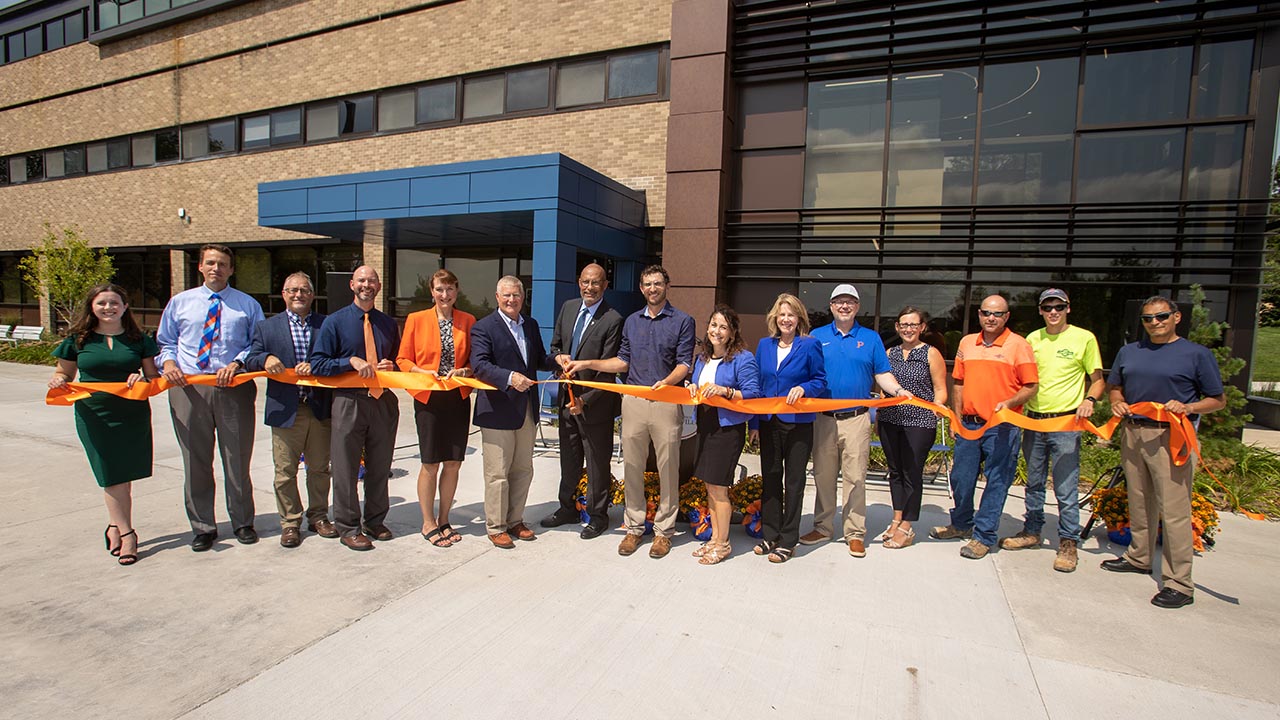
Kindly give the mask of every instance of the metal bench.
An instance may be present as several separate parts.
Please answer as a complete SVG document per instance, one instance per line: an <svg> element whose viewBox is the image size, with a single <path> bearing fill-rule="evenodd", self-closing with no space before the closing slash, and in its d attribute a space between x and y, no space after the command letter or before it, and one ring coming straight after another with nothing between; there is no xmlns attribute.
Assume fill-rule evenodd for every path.
<svg viewBox="0 0 1280 720"><path fill-rule="evenodd" d="M16 341L11 336L12 325L0 325L0 341L8 342L11 344L16 346Z"/></svg>
<svg viewBox="0 0 1280 720"><path fill-rule="evenodd" d="M17 326L13 328L11 336L8 339L15 345L19 342L36 342L41 341L44 333L44 328L41 326Z"/></svg>

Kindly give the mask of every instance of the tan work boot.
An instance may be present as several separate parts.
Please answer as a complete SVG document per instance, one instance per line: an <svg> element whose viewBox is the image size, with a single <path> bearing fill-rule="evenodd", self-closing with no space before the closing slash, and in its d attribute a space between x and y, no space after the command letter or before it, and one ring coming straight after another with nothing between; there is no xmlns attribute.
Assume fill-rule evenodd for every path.
<svg viewBox="0 0 1280 720"><path fill-rule="evenodd" d="M1060 540L1059 548L1053 566L1056 571L1067 573L1075 571L1078 561L1077 546L1077 542L1072 540Z"/></svg>
<svg viewBox="0 0 1280 720"><path fill-rule="evenodd" d="M960 539L970 539L972 536L972 529L962 530L950 524L945 526L936 526L932 528L929 534L932 538L941 540Z"/></svg>
<svg viewBox="0 0 1280 720"><path fill-rule="evenodd" d="M618 548L618 553L623 556L628 556L635 553L639 547L643 539L643 535L639 533L628 533L621 542Z"/></svg>
<svg viewBox="0 0 1280 720"><path fill-rule="evenodd" d="M653 540L649 554L650 557L655 559L664 557L671 551L671 541L669 537L659 536Z"/></svg>
<svg viewBox="0 0 1280 720"><path fill-rule="evenodd" d="M982 559L989 553L990 547L975 539L971 539L960 549L960 555L965 558L970 559Z"/></svg>
<svg viewBox="0 0 1280 720"><path fill-rule="evenodd" d="M1015 550L1039 547L1041 539L1039 535L1028 532L1024 530L1013 536L1001 539L999 545L1001 549L1008 550Z"/></svg>

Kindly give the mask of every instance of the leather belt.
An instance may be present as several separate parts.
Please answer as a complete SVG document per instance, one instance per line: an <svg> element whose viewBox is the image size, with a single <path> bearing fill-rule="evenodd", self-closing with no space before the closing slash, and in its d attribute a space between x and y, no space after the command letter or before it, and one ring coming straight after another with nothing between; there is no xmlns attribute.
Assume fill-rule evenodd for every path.
<svg viewBox="0 0 1280 720"><path fill-rule="evenodd" d="M1023 414L1030 419L1047 419L1077 414L1075 410L1049 413L1042 413L1031 411L1027 411Z"/></svg>
<svg viewBox="0 0 1280 720"><path fill-rule="evenodd" d="M848 410L840 411L823 411L821 414L834 418L836 420L841 420L859 416L868 412L868 407L859 407Z"/></svg>
<svg viewBox="0 0 1280 720"><path fill-rule="evenodd" d="M1169 422L1156 421L1145 417L1135 415L1131 415L1126 418L1126 422L1139 427L1158 428L1169 428Z"/></svg>
<svg viewBox="0 0 1280 720"><path fill-rule="evenodd" d="M961 420L966 423L977 424L985 424L986 420L980 416L976 415L962 415Z"/></svg>

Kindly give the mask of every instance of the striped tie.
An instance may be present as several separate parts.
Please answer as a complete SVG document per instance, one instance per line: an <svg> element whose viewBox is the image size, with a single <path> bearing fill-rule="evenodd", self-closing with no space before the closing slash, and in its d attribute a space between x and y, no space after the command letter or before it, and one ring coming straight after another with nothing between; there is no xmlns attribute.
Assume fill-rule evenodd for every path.
<svg viewBox="0 0 1280 720"><path fill-rule="evenodd" d="M199 369L206 372L211 369L213 343L219 337L220 331L221 299L217 292L210 295L210 305L204 325L197 361Z"/></svg>

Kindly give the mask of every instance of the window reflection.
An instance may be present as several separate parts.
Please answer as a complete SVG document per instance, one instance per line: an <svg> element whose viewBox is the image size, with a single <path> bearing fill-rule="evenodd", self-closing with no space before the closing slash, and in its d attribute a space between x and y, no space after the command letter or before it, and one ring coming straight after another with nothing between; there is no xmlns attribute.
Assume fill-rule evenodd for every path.
<svg viewBox="0 0 1280 720"><path fill-rule="evenodd" d="M1179 199L1183 159L1184 129L1173 129L1087 134L1081 136L1077 197L1079 202L1147 202L1174 201Z"/></svg>
<svg viewBox="0 0 1280 720"><path fill-rule="evenodd" d="M978 202L982 204L1062 203L1069 202L1077 94L1078 58L1062 58L1050 60L987 66L984 76L982 123L982 145L979 159Z"/></svg>
<svg viewBox="0 0 1280 720"><path fill-rule="evenodd" d="M1215 117L1241 115L1248 113L1249 90L1252 73L1253 40L1248 39L1221 42L1203 43L1200 50L1195 105L1195 117Z"/></svg>
<svg viewBox="0 0 1280 720"><path fill-rule="evenodd" d="M1083 102L1083 123L1088 124L1102 124L1183 119L1187 117L1192 51L1190 44L1172 47L1120 52L1105 49L1091 54L1086 58Z"/></svg>
<svg viewBox="0 0 1280 720"><path fill-rule="evenodd" d="M434 304L430 286L430 277L441 267L439 251L433 250L410 248L396 249L395 283L395 295L398 301L397 311L404 314L429 308Z"/></svg>
<svg viewBox="0 0 1280 720"><path fill-rule="evenodd" d="M852 207L881 205L883 178L887 77L840 81L810 83L809 96L804 201L804 207Z"/></svg>
<svg viewBox="0 0 1280 720"><path fill-rule="evenodd" d="M1236 199L1240 193L1241 167L1244 150L1245 125L1229 125L1225 126L1194 128L1190 134L1190 164L1187 181L1187 200Z"/></svg>
<svg viewBox="0 0 1280 720"><path fill-rule="evenodd" d="M977 68L963 68L895 75L891 80L891 98L890 143L886 187L886 206L927 206L969 204L971 200L974 141L977 123Z"/></svg>

